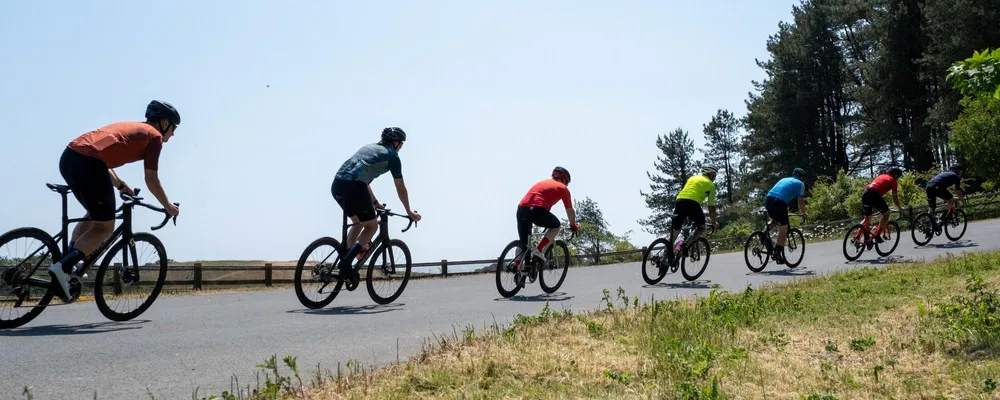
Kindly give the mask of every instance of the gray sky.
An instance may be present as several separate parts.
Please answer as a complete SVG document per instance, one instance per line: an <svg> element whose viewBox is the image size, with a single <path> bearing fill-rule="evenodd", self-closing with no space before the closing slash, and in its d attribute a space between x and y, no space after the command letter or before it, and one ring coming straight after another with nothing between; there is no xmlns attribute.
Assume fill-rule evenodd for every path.
<svg viewBox="0 0 1000 400"><path fill-rule="evenodd" d="M341 212L329 193L335 171L358 147L377 140L382 127L395 124L407 130L409 140L400 155L412 206L425 217L417 228L400 235L405 220L393 219L390 233L408 242L414 261L494 258L515 235L515 206L528 188L559 164L571 171L573 198L591 197L599 204L615 234L633 230L632 242L641 247L653 239L636 221L649 215L639 191L648 189L647 170L653 171L655 136L681 126L691 132L696 144L703 144L702 125L721 107L743 116L751 81L765 78L753 60L766 58L765 41L790 14L793 1L575 1L211 2L189 0L173 2L80 1L76 2L0 2L0 118L4 123L0 167L5 172L0 231L34 225L56 233L60 198L43 187L46 182L63 183L57 163L64 146L80 134L113 122L142 119L145 105L153 98L169 101L180 109L182 124L161 155L161 179L171 200L182 204L178 224L157 232L172 259L296 259L311 240L326 234L340 239ZM388 173L372 183L378 198L403 212ZM128 184L145 189L140 162L115 170ZM140 210L135 230L141 231L158 222L158 215ZM71 198L70 213L82 216L82 208ZM565 217L561 203L552 212Z"/></svg>

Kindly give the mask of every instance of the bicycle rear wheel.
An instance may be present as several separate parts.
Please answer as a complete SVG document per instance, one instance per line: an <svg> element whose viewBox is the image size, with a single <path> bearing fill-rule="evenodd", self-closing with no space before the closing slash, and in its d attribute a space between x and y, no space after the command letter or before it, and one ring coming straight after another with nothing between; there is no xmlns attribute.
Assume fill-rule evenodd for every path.
<svg viewBox="0 0 1000 400"><path fill-rule="evenodd" d="M556 240L546 251L545 256L546 260L545 264L539 272L539 282L543 292L550 294L558 290L564 281L568 271L569 263L569 253L568 248L565 242L561 240Z"/></svg>
<svg viewBox="0 0 1000 400"><path fill-rule="evenodd" d="M901 229L900 225L894 221L888 221L887 226L888 232L880 232L879 235L884 240L880 243L876 243L875 248L877 253L881 256L886 257L892 254L898 245L900 239L899 237L899 233Z"/></svg>
<svg viewBox="0 0 1000 400"><path fill-rule="evenodd" d="M687 255L681 259L681 270L683 277L689 281L693 281L699 278L704 272L708 264L711 252L709 242L703 237L699 237L687 251ZM701 261L701 267L696 266ZM689 263L695 266L689 267Z"/></svg>
<svg viewBox="0 0 1000 400"><path fill-rule="evenodd" d="M496 281L496 286L499 292L505 299L514 296L521 288L517 278L518 274L517 272L518 268L515 264L515 260L521 257L524 248L520 246L519 241L515 240L506 246L497 262L495 273Z"/></svg>
<svg viewBox="0 0 1000 400"><path fill-rule="evenodd" d="M956 209L955 213L952 213L950 220L944 227L945 235L952 241L957 241L963 236L967 228L968 223L965 211L964 209Z"/></svg>
<svg viewBox="0 0 1000 400"><path fill-rule="evenodd" d="M858 259L865 250L865 244L864 242L865 236L863 232L864 226L860 224L856 224L850 228L849 228L843 242L843 254L848 261L854 261ZM860 233L860 237L856 237L859 235Z"/></svg>
<svg viewBox="0 0 1000 400"><path fill-rule="evenodd" d="M911 237L916 245L921 246L928 244L934 235L933 225L930 213L924 212L917 215L914 219L911 225Z"/></svg>
<svg viewBox="0 0 1000 400"><path fill-rule="evenodd" d="M298 261L294 276L294 286L297 298L306 307L312 309L318 309L330 304L339 293L343 285L343 281L334 277L337 272L337 264L342 256L340 243L335 239L328 237L323 237L312 242L303 252Z"/></svg>
<svg viewBox="0 0 1000 400"><path fill-rule="evenodd" d="M667 258L669 253L669 244L665 238L658 238L651 243L643 254L641 273L644 281L650 285L654 285L661 281L666 274L668 266L664 265L668 262Z"/></svg>
<svg viewBox="0 0 1000 400"><path fill-rule="evenodd" d="M37 228L19 228L0 235L0 329L9 329L21 326L36 318L52 300L54 293L46 288L24 285L23 281L28 278L49 281L47 269L62 258L61 254L55 241L49 234Z"/></svg>
<svg viewBox="0 0 1000 400"><path fill-rule="evenodd" d="M784 248L785 262L788 268L795 268L799 266L804 259L805 245L805 240L801 230L794 228L788 229L788 231L785 249Z"/></svg>
<svg viewBox="0 0 1000 400"><path fill-rule="evenodd" d="M130 242L119 241L113 245L105 256L96 274L94 287L95 301L100 312L107 318L114 321L127 321L139 316L151 306L161 291L166 278L168 259L163 245L157 237L147 233L136 233Z"/></svg>
<svg viewBox="0 0 1000 400"><path fill-rule="evenodd" d="M394 301L401 295L407 284L410 277L412 264L408 247L402 240L392 239L383 243L373 255L369 263L366 278L367 289L371 298L378 304L388 304Z"/></svg>
<svg viewBox="0 0 1000 400"><path fill-rule="evenodd" d="M770 253L767 248L765 234L760 231L752 233L745 242L744 247L744 260L749 270L756 273L761 272L766 266L770 258Z"/></svg>

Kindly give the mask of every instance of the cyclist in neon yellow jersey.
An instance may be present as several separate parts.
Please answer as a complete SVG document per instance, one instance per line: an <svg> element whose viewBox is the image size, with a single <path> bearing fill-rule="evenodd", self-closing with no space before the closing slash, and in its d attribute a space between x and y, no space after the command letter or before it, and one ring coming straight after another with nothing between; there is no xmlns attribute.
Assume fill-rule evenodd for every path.
<svg viewBox="0 0 1000 400"><path fill-rule="evenodd" d="M719 229L716 220L716 188L714 184L718 171L712 166L706 166L701 169L701 174L690 177L683 188L677 196L674 211L669 242L674 243L686 217L697 227L691 237L685 239L685 247L688 243L692 243L702 234L705 221L705 216L701 204L707 201L709 212L713 227ZM674 261L674 249L672 244L668 248L669 260Z"/></svg>

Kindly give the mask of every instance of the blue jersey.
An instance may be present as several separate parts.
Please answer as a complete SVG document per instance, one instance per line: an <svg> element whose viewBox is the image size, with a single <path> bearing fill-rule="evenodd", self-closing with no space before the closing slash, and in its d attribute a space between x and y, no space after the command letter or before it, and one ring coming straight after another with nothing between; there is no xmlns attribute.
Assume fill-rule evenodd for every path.
<svg viewBox="0 0 1000 400"><path fill-rule="evenodd" d="M954 185L957 189L961 183L961 179L957 173L950 171L944 171L934 177L928 181L927 186L928 188L933 187L937 187L941 189L947 189L948 187Z"/></svg>
<svg viewBox="0 0 1000 400"><path fill-rule="evenodd" d="M376 144L369 144L361 148L341 166L336 175L338 179L353 181L359 181L369 184L376 178L386 172L391 172L392 177L397 179L402 178L401 167L401 162L396 150L389 146Z"/></svg>
<svg viewBox="0 0 1000 400"><path fill-rule="evenodd" d="M787 204L791 203L796 197L804 197L805 191L805 186L802 181L791 177L780 179L768 193L768 196L777 198L783 201Z"/></svg>

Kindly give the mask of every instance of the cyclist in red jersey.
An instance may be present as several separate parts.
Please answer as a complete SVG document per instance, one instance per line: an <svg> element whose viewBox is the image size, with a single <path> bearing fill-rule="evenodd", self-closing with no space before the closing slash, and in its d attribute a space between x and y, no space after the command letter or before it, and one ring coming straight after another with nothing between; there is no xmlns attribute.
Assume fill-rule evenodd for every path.
<svg viewBox="0 0 1000 400"><path fill-rule="evenodd" d="M533 224L549 229L538 246L526 254L525 261L530 263L530 256L534 255L542 258L546 247L553 241L560 230L560 220L549 211L553 205L561 200L565 207L572 231L576 232L580 229L576 222L575 214L568 185L570 181L570 175L566 169L557 166L552 172L552 178L541 181L532 186L519 203L516 216L519 242L522 247L526 249ZM519 260L515 260L515 266L521 267Z"/></svg>
<svg viewBox="0 0 1000 400"><path fill-rule="evenodd" d="M880 230L885 230L889 217L889 207L884 198L885 194L891 191L893 201L897 209L903 209L898 198L898 180L902 175L901 169L894 167L889 169L888 173L884 173L875 178L866 188L862 194L862 204L865 217L869 217L874 213L873 209L882 213L880 221ZM875 242L881 242L881 237L876 235Z"/></svg>
<svg viewBox="0 0 1000 400"><path fill-rule="evenodd" d="M146 186L171 216L177 216L180 209L169 201L158 179L158 161L162 146L173 136L180 121L179 112L169 103L153 100L147 105L144 122L121 122L108 125L80 136L71 142L64 150L59 163L59 171L76 198L85 209L90 220L78 223L72 233L69 251L63 258L48 269L52 282L52 291L66 301L69 297L69 283L70 275L78 262L97 249L102 241L106 240L114 231L116 203L114 189L126 194L135 195L134 191L116 175L114 168L143 159Z"/></svg>

